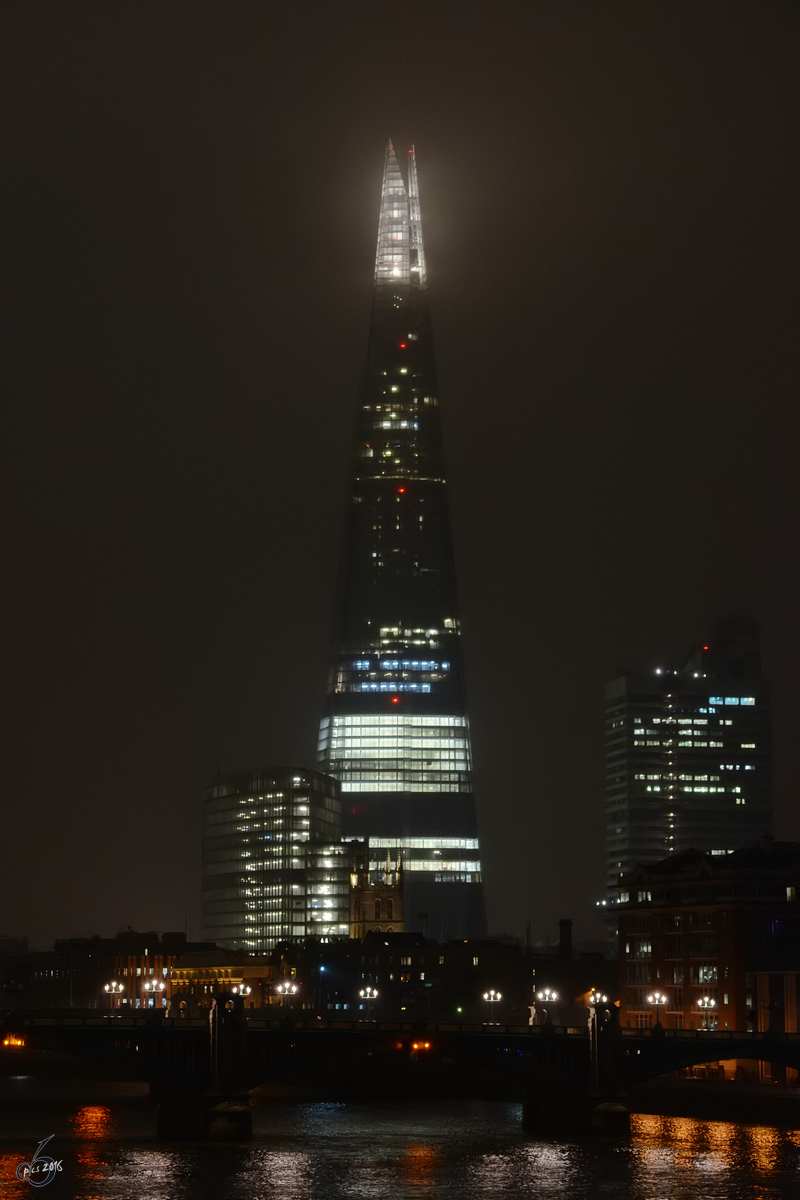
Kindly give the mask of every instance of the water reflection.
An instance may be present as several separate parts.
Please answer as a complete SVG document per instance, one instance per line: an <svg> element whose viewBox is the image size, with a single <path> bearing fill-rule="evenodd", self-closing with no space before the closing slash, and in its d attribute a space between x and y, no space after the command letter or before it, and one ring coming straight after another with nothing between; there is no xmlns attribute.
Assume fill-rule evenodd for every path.
<svg viewBox="0 0 800 1200"><path fill-rule="evenodd" d="M755 1167L762 1172L769 1173L774 1170L777 1162L780 1140L779 1132L773 1128L760 1126L748 1127L744 1130L748 1145L749 1153Z"/></svg>
<svg viewBox="0 0 800 1200"><path fill-rule="evenodd" d="M440 1166L440 1155L434 1147L428 1144L413 1144L406 1150L406 1182L421 1189L434 1183Z"/></svg>
<svg viewBox="0 0 800 1200"><path fill-rule="evenodd" d="M266 1153L259 1155L258 1168L254 1171L252 1167L248 1167L247 1174L250 1184L258 1195L258 1186L267 1187L287 1200L303 1200L311 1194L309 1188L312 1171L310 1154L292 1151Z"/></svg>
<svg viewBox="0 0 800 1200"><path fill-rule="evenodd" d="M19 1184L16 1173L18 1165L26 1158L22 1153L0 1153L0 1195L4 1197L23 1193L23 1187L30 1193L30 1184ZM30 1158L29 1152L26 1159Z"/></svg>
<svg viewBox="0 0 800 1200"><path fill-rule="evenodd" d="M580 1150L573 1144L549 1142L526 1143L522 1146L512 1165L520 1180L524 1180L542 1194L558 1194L562 1191L568 1195L579 1193L579 1163L581 1155Z"/></svg>
<svg viewBox="0 0 800 1200"><path fill-rule="evenodd" d="M93 1140L105 1139L116 1136L116 1123L108 1106L88 1105L79 1109L70 1119L74 1135L78 1139Z"/></svg>
<svg viewBox="0 0 800 1200"><path fill-rule="evenodd" d="M791 1195L797 1190L800 1138L798 1131L782 1131L772 1127L742 1126L731 1123L640 1115L632 1118L632 1137L630 1150L635 1168L633 1182L647 1194L655 1187L674 1192L682 1187L693 1188L699 1197L782 1196L789 1193L784 1182L787 1176L791 1179ZM764 1176L778 1176L783 1177L772 1179L766 1188L760 1186Z"/></svg>
<svg viewBox="0 0 800 1200"><path fill-rule="evenodd" d="M800 1180L800 1132L660 1116L634 1116L631 1140L610 1138L532 1139L521 1132L519 1107L487 1103L362 1106L348 1104L277 1106L257 1110L254 1141L168 1144L142 1139L141 1112L152 1108L127 1102L121 1105L91 1104L61 1108L60 1128L52 1110L31 1109L32 1141L7 1140L0 1155L0 1196L13 1200L32 1191L15 1180L16 1165L31 1154L42 1119L61 1141L56 1157L65 1159L60 1195L80 1200L258 1200L407 1200L424 1196L425 1200L630 1200L770 1200L797 1194Z"/></svg>

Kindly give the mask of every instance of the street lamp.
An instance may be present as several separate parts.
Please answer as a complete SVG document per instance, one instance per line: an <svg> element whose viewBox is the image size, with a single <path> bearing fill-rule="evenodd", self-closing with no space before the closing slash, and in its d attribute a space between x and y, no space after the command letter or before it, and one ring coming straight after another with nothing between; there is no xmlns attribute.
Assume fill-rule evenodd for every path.
<svg viewBox="0 0 800 1200"><path fill-rule="evenodd" d="M657 991L650 994L647 998L647 1002L655 1006L656 1027L659 1025L659 1007L667 1004L667 996Z"/></svg>
<svg viewBox="0 0 800 1200"><path fill-rule="evenodd" d="M548 1004L557 1002L558 996L558 992L547 987L535 994L538 1001ZM548 1020L548 1009L542 1008L545 1024Z"/></svg>
<svg viewBox="0 0 800 1200"><path fill-rule="evenodd" d="M707 1030L709 1029L709 1010L716 1007L716 1000L707 996L703 996L697 1000L698 1007L703 1013L703 1022L700 1028Z"/></svg>
<svg viewBox="0 0 800 1200"><path fill-rule="evenodd" d="M148 1003L152 995L152 1003L153 1007L161 1007L161 995L165 989L165 983L158 981L153 981L144 983L144 988L148 995L147 997Z"/></svg>
<svg viewBox="0 0 800 1200"><path fill-rule="evenodd" d="M251 987L246 985L234 985L232 988L232 992L244 998L251 993Z"/></svg>
<svg viewBox="0 0 800 1200"><path fill-rule="evenodd" d="M366 986L364 989L360 990L359 995L366 1003L367 1020L370 1020L370 1005L372 1000L377 999L378 991L370 986Z"/></svg>
<svg viewBox="0 0 800 1200"><path fill-rule="evenodd" d="M501 992L491 989L483 994L483 998L489 1005L490 1020L493 1023L492 1013L493 1011L491 1006L501 1000Z"/></svg>
<svg viewBox="0 0 800 1200"><path fill-rule="evenodd" d="M298 992L298 988L296 984L287 983L283 983L276 986L276 993L282 997L282 1007L286 1007L287 1001Z"/></svg>
<svg viewBox="0 0 800 1200"><path fill-rule="evenodd" d="M607 995L593 988L588 997L589 1015L590 1057L595 1086L599 1092L600 1078L600 1049L599 1038L600 1028L597 1010L598 1006L606 1004L608 1000Z"/></svg>
<svg viewBox="0 0 800 1200"><path fill-rule="evenodd" d="M114 1000L114 997L121 996L121 994L124 990L124 985L119 984L115 981L112 981L104 986L104 991L109 997L109 1005L111 1009L119 1006Z"/></svg>

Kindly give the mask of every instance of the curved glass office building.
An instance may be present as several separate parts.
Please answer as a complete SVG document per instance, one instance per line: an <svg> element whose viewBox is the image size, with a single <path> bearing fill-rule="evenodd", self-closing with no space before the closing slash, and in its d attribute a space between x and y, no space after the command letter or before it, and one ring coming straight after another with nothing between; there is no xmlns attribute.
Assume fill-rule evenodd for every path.
<svg viewBox="0 0 800 1200"><path fill-rule="evenodd" d="M203 937L224 947L265 954L282 941L300 941L309 936L324 938L349 935L350 904L349 883L350 851L341 841L341 808L337 781L317 771L294 767L244 771L218 778L203 792L202 913Z"/></svg>

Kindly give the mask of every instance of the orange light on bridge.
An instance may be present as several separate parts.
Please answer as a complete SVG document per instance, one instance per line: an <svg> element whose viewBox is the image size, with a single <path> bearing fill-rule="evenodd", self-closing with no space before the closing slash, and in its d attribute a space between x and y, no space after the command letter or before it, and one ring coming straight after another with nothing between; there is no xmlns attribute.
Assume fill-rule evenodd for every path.
<svg viewBox="0 0 800 1200"><path fill-rule="evenodd" d="M25 1041L23 1037L15 1034L8 1034L3 1041L3 1047L24 1047Z"/></svg>
<svg viewBox="0 0 800 1200"><path fill-rule="evenodd" d="M422 1050L426 1050L430 1048L430 1042L416 1042L412 1044L412 1049L415 1051Z"/></svg>

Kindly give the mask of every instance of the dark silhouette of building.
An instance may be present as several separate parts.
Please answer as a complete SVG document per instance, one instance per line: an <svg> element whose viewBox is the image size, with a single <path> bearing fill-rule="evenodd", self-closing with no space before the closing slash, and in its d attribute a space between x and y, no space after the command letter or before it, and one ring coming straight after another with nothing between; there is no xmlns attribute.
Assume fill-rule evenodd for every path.
<svg viewBox="0 0 800 1200"><path fill-rule="evenodd" d="M640 865L620 879L619 921L621 1022L624 1026L648 1027L656 1023L655 996L660 995L658 1020L667 1029L714 1029L797 1032L800 968L800 843L774 842L769 837L723 856L689 850L649 865Z"/></svg>
<svg viewBox="0 0 800 1200"><path fill-rule="evenodd" d="M183 932L139 932L129 928L112 938L82 937L56 940L53 951L33 951L17 961L15 977L18 991L12 1007L93 1009L142 1008L164 1008L170 999L172 966L187 951L200 952L214 949L206 943L188 943Z"/></svg>
<svg viewBox="0 0 800 1200"><path fill-rule="evenodd" d="M219 946L259 954L272 950L280 941L348 935L350 922L349 875L350 851L341 841L341 810L338 781L318 771L300 767L281 767L270 770L242 772L215 780L204 792L202 870L202 936Z"/></svg>
<svg viewBox="0 0 800 1200"><path fill-rule="evenodd" d="M461 644L414 151L409 151L407 188L390 142L385 159L366 378L359 399L355 452L344 535L332 668L320 731L319 766L341 781L345 837L369 838L375 868L388 850L402 852L405 876L405 923L438 938L474 936L485 932L484 902L472 784L470 736L463 673Z"/></svg>
<svg viewBox="0 0 800 1200"><path fill-rule="evenodd" d="M658 666L647 674L621 674L606 686L607 905L611 906L619 874L630 872L636 864L658 861L668 854L691 849L722 856L771 832L772 788L769 688L761 675L757 628L743 623L721 626L715 639L694 649L679 667Z"/></svg>
<svg viewBox="0 0 800 1200"><path fill-rule="evenodd" d="M291 1004L295 1010L353 1019L366 1014L366 987L378 994L369 1003L370 1016L383 1020L429 1019L451 1022L507 1022L527 1026L530 1022L585 1026L588 1018L587 998L594 989L616 999L617 964L598 952L572 951L562 923L562 939L557 947L526 949L513 938L459 939L444 942L424 937L421 933L369 930L362 939L340 939L326 943L314 938L297 945L283 944L272 953L277 977L290 979L298 985ZM557 993L557 1001L536 1007L537 992Z"/></svg>

